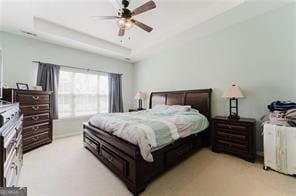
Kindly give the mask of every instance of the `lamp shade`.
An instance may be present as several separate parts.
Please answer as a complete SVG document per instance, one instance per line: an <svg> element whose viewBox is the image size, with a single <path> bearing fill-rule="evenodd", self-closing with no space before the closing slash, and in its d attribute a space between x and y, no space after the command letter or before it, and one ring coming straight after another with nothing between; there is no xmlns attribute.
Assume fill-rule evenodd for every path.
<svg viewBox="0 0 296 196"><path fill-rule="evenodd" d="M144 93L140 91L138 92L137 92L134 98L134 99L138 100L142 100L145 99L145 93Z"/></svg>
<svg viewBox="0 0 296 196"><path fill-rule="evenodd" d="M225 91L224 92L222 96L224 98L243 98L244 96L239 86L233 85Z"/></svg>

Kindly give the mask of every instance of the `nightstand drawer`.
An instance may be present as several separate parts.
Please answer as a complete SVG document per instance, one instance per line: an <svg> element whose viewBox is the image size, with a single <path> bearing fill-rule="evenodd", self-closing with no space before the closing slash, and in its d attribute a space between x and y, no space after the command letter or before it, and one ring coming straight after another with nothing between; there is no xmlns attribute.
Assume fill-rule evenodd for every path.
<svg viewBox="0 0 296 196"><path fill-rule="evenodd" d="M228 129L224 128L220 128L216 127L215 130L216 128L216 132L221 132L230 134L235 135L244 136L248 136L249 133L248 132L250 131L246 130L241 131L243 130Z"/></svg>
<svg viewBox="0 0 296 196"><path fill-rule="evenodd" d="M236 148L241 150L248 151L248 146L245 144L239 144L232 142L220 139L217 139L217 144L224 147L229 148Z"/></svg>
<svg viewBox="0 0 296 196"><path fill-rule="evenodd" d="M247 132L248 128L248 126L241 124L232 124L225 122L218 122L217 121L216 126L219 130L219 128L221 129L239 132L245 132L243 133Z"/></svg>
<svg viewBox="0 0 296 196"><path fill-rule="evenodd" d="M239 143L247 143L248 139L249 138L245 135L236 134L225 132L222 130L217 130L216 133L216 137L219 138L227 140L235 141Z"/></svg>

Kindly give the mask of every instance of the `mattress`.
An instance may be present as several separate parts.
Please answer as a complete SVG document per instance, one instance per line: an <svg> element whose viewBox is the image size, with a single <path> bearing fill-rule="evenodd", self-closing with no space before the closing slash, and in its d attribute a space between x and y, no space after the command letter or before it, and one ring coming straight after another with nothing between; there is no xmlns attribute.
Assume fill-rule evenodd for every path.
<svg viewBox="0 0 296 196"><path fill-rule="evenodd" d="M126 113L117 113L99 114L95 115L89 119L89 124L94 127L107 132L125 140L131 143L139 146L141 154L144 160L149 161L153 161L153 155L150 153L161 148L177 140L202 131L206 129L209 125L207 118L196 110L189 107L181 106L160 106L152 109L143 111Z"/></svg>

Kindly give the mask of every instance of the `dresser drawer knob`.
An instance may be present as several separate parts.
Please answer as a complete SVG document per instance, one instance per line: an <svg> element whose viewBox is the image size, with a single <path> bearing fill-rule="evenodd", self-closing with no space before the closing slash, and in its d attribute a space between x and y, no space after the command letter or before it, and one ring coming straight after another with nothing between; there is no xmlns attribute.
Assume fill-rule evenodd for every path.
<svg viewBox="0 0 296 196"><path fill-rule="evenodd" d="M31 97L35 100L38 100L39 98L39 96L33 96Z"/></svg>
<svg viewBox="0 0 296 196"><path fill-rule="evenodd" d="M39 110L39 106L38 105L36 106L32 106L32 109L36 111Z"/></svg>
<svg viewBox="0 0 296 196"><path fill-rule="evenodd" d="M32 119L36 121L39 119L39 116L33 116Z"/></svg>
<svg viewBox="0 0 296 196"><path fill-rule="evenodd" d="M12 169L14 169L16 166L15 162L12 162L11 166L9 167Z"/></svg>
<svg viewBox="0 0 296 196"><path fill-rule="evenodd" d="M39 126L34 126L36 127L32 127L33 131L38 131L39 130Z"/></svg>
<svg viewBox="0 0 296 196"><path fill-rule="evenodd" d="M16 163L14 162L13 162L10 167L10 169L15 169L16 174L16 176L18 172L17 173L17 169L18 171Z"/></svg>

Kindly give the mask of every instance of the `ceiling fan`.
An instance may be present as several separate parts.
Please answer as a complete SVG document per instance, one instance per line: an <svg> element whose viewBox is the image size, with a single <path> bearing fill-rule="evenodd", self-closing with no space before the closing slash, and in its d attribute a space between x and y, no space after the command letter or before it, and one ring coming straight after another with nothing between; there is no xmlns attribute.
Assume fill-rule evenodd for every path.
<svg viewBox="0 0 296 196"><path fill-rule="evenodd" d="M156 6L155 2L151 0L133 10L132 11L127 8L129 5L129 1L127 0L122 0L121 5L118 6L118 16L93 16L93 18L104 19L118 19L119 32L118 33L119 36L123 36L125 32L125 30L129 29L134 25L135 25L144 30L148 32L152 32L153 28L145 24L134 19L132 19L133 16L138 15L142 13L150 10L156 8ZM117 0L112 0L116 1L117 4Z"/></svg>

